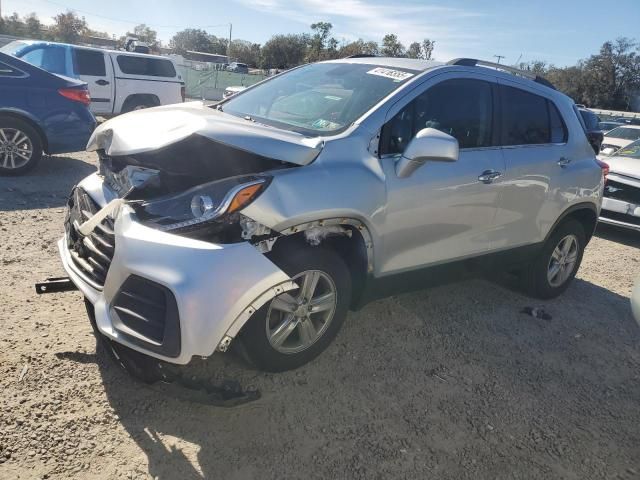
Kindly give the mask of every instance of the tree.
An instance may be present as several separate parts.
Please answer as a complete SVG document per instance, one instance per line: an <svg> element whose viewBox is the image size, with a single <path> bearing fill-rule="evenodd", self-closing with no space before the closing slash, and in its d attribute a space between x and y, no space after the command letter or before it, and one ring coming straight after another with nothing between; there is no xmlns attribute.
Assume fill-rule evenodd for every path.
<svg viewBox="0 0 640 480"><path fill-rule="evenodd" d="M32 12L24 18L24 27L25 35L30 38L35 38L37 39L42 38L42 25L38 18L36 14Z"/></svg>
<svg viewBox="0 0 640 480"><path fill-rule="evenodd" d="M405 47L399 41L397 35L393 34L386 34L383 39L381 52L383 56L394 57L400 57L405 55Z"/></svg>
<svg viewBox="0 0 640 480"><path fill-rule="evenodd" d="M244 63L250 66L258 66L260 61L260 44L254 44L245 40L233 40L231 44L230 55L234 60Z"/></svg>
<svg viewBox="0 0 640 480"><path fill-rule="evenodd" d="M205 30L197 29L185 29L175 34L170 41L170 48L177 53L183 54L187 51L196 51L208 53L213 53L213 44L210 37Z"/></svg>
<svg viewBox="0 0 640 480"><path fill-rule="evenodd" d="M217 37L214 35L210 35L209 37L212 45L211 49L211 53L222 55L227 55L228 51L228 42L227 38Z"/></svg>
<svg viewBox="0 0 640 480"><path fill-rule="evenodd" d="M21 37L25 35L25 26L18 14L15 11L11 16L2 18L2 28L0 32L8 35L17 36Z"/></svg>
<svg viewBox="0 0 640 480"><path fill-rule="evenodd" d="M377 55L379 52L377 43L372 41L365 42L364 40L360 39L342 46L338 51L337 58L343 58L355 55Z"/></svg>
<svg viewBox="0 0 640 480"><path fill-rule="evenodd" d="M415 59L422 58L422 47L420 43L418 42L414 42L409 45L409 47L406 53L407 57Z"/></svg>
<svg viewBox="0 0 640 480"><path fill-rule="evenodd" d="M433 57L432 57L435 46L435 41L428 39L424 39L422 43L422 58L426 60L432 60Z"/></svg>
<svg viewBox="0 0 640 480"><path fill-rule="evenodd" d="M261 49L261 62L262 68L270 68L287 69L301 64L305 61L305 57L310 40L308 35L302 34L289 34L285 35L275 35L268 40Z"/></svg>
<svg viewBox="0 0 640 480"><path fill-rule="evenodd" d="M329 36L333 27L331 23L327 22L318 22L311 25L312 32L314 32L310 38L307 56L307 62L312 62L337 57L337 47L338 43L336 39Z"/></svg>
<svg viewBox="0 0 640 480"><path fill-rule="evenodd" d="M77 16L74 12L69 10L65 13L59 14L53 17L54 23L50 29L50 31L54 40L67 43L77 43L80 38L87 33L88 28L86 20Z"/></svg>

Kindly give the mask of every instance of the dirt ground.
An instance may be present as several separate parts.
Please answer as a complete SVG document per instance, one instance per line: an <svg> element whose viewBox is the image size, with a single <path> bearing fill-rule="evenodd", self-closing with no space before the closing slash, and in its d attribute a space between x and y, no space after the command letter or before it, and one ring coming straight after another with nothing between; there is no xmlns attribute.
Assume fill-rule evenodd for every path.
<svg viewBox="0 0 640 480"><path fill-rule="evenodd" d="M601 228L589 246L576 281L560 299L538 303L510 289L479 279L401 295L373 303L349 316L335 343L314 362L296 371L274 375L255 372L233 354L217 354L199 371L261 389L262 399L231 410L195 403L138 383L121 371L96 344L79 292L35 296L33 282L63 273L54 244L62 232L63 207L72 185L95 169L92 153L45 159L35 174L20 178L0 178L0 475L0 479L92 479L149 478L170 479L339 479L480 479L623 479L640 477L640 329L630 315L629 296L633 280L640 274L640 235ZM549 321L519 313L525 306L541 306L554 317Z"/></svg>

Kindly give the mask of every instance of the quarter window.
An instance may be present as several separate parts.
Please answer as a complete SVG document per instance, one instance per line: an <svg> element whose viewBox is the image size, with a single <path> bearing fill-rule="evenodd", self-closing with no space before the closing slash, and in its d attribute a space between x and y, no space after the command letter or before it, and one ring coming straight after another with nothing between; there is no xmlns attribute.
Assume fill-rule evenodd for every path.
<svg viewBox="0 0 640 480"><path fill-rule="evenodd" d="M75 55L76 67L78 75L97 76L106 76L106 71L104 54L102 52L82 49L74 49Z"/></svg>
<svg viewBox="0 0 640 480"><path fill-rule="evenodd" d="M502 120L502 145L507 146L545 144L566 142L567 136L566 128L556 107L545 98L513 87L501 86Z"/></svg>
<svg viewBox="0 0 640 480"><path fill-rule="evenodd" d="M121 55L117 57L117 62L122 72L126 74L165 77L176 77L176 72L173 63L169 60L132 56Z"/></svg>
<svg viewBox="0 0 640 480"><path fill-rule="evenodd" d="M0 62L0 77L20 77L24 75L22 72L4 63Z"/></svg>
<svg viewBox="0 0 640 480"><path fill-rule="evenodd" d="M393 154L403 152L411 139L423 128L434 128L450 135L457 139L461 148L476 148L492 146L493 105L491 84L480 80L464 79L456 79L442 82L430 88L414 100L383 127L381 154Z"/></svg>

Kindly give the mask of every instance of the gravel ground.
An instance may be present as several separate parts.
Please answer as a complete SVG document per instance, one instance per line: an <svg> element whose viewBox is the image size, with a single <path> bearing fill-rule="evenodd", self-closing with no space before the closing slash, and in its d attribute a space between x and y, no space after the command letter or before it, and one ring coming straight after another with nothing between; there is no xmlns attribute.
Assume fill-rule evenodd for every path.
<svg viewBox="0 0 640 480"><path fill-rule="evenodd" d="M231 410L195 403L134 381L118 368L95 343L79 292L35 296L33 282L63 273L54 244L61 233L65 198L73 184L95 169L93 153L46 159L36 173L24 178L0 178L0 266L2 273L2 301L0 305L0 478L105 479L135 478L186 479L314 478L571 479L640 478L640 333L630 314L629 297L633 279L640 274L640 235L602 229L589 245L578 278L562 298L538 303L508 288L477 279L380 300L351 315L333 345L313 363L294 372L273 375L255 372L233 354L219 355L194 367L202 375L237 379L262 390L261 400ZM524 306L541 306L554 317L548 321L519 313Z"/></svg>

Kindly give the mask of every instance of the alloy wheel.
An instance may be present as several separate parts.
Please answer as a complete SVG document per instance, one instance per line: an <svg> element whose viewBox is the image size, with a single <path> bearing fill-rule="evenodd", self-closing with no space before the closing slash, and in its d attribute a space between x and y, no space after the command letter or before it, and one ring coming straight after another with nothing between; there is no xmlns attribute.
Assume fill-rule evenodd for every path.
<svg viewBox="0 0 640 480"><path fill-rule="evenodd" d="M13 128L0 128L0 166L6 169L16 169L24 166L30 161L33 154L33 145L30 138L21 130Z"/></svg>
<svg viewBox="0 0 640 480"><path fill-rule="evenodd" d="M547 275L547 279L551 287L558 287L562 285L569 279L575 268L579 252L579 243L576 235L570 234L561 239L553 251L548 266Z"/></svg>
<svg viewBox="0 0 640 480"><path fill-rule="evenodd" d="M292 293L286 292L274 298L271 303L266 318L266 332L269 342L274 349L281 353L288 354L294 354L305 350L312 346L325 332L333 319L337 303L337 289L332 279L324 272L317 270L308 270L297 275L291 279L298 284L299 288Z"/></svg>

